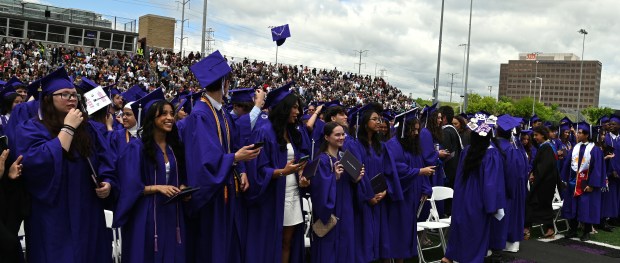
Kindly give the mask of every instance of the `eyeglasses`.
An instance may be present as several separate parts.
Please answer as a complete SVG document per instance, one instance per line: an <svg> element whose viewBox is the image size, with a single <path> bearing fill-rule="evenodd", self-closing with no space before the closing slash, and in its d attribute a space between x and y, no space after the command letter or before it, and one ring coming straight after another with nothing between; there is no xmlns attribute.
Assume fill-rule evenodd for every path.
<svg viewBox="0 0 620 263"><path fill-rule="evenodd" d="M60 93L56 94L52 94L52 96L60 96L62 99L67 100L76 99L81 98L80 94L74 93Z"/></svg>
<svg viewBox="0 0 620 263"><path fill-rule="evenodd" d="M382 119L378 118L371 118L370 120L377 123L382 123L383 122Z"/></svg>

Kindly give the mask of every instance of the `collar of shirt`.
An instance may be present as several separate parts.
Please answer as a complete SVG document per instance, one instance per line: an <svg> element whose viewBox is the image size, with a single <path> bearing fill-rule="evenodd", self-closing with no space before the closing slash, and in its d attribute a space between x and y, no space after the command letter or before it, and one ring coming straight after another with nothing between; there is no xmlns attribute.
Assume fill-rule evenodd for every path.
<svg viewBox="0 0 620 263"><path fill-rule="evenodd" d="M616 135L610 132L611 133L609 133L612 139L615 140L617 139L618 135Z"/></svg>
<svg viewBox="0 0 620 263"><path fill-rule="evenodd" d="M210 101L213 107L218 111L220 111L222 107L222 104L211 97L207 94L205 93L206 98Z"/></svg>

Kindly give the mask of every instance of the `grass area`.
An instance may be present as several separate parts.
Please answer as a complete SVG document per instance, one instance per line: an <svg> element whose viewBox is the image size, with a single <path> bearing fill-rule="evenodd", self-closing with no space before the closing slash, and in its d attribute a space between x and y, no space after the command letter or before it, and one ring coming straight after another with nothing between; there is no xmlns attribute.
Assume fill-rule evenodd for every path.
<svg viewBox="0 0 620 263"><path fill-rule="evenodd" d="M616 228L611 232L606 232L601 230L597 230L598 232L597 234L591 235L592 239L590 240L594 241L608 244L616 246L620 246L620 228Z"/></svg>

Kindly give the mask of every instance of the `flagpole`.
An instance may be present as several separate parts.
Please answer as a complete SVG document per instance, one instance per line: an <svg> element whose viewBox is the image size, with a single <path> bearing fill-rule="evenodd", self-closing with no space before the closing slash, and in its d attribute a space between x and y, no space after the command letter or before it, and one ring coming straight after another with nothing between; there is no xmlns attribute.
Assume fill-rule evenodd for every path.
<svg viewBox="0 0 620 263"><path fill-rule="evenodd" d="M279 46L277 44L276 49L276 60L275 63L277 67L278 57L278 50Z"/></svg>

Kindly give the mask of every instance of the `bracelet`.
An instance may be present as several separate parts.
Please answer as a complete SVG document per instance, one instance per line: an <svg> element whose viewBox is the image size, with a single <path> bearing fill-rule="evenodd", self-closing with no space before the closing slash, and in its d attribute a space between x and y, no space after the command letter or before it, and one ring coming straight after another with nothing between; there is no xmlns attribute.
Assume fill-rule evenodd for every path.
<svg viewBox="0 0 620 263"><path fill-rule="evenodd" d="M70 129L64 128L63 127L60 131L64 132L73 137L74 136L74 132L69 130Z"/></svg>
<svg viewBox="0 0 620 263"><path fill-rule="evenodd" d="M63 124L63 128L65 128L73 132L77 131L75 130L77 129L69 125L65 124L64 126Z"/></svg>

